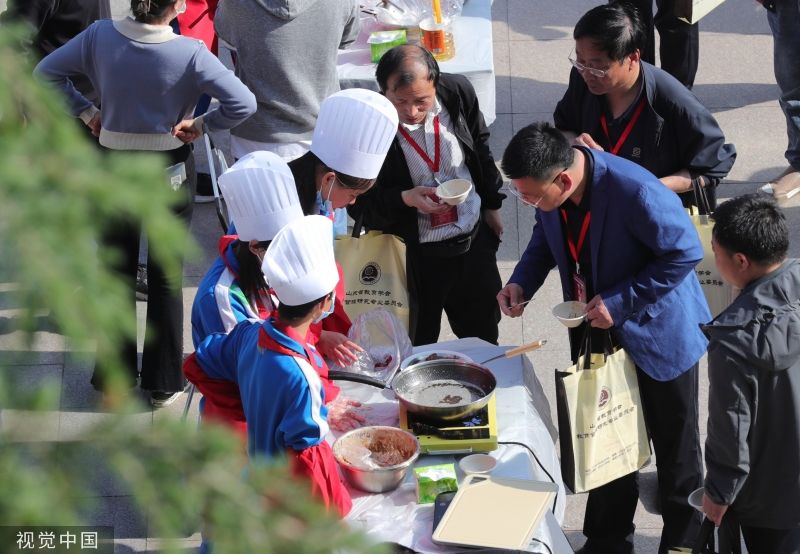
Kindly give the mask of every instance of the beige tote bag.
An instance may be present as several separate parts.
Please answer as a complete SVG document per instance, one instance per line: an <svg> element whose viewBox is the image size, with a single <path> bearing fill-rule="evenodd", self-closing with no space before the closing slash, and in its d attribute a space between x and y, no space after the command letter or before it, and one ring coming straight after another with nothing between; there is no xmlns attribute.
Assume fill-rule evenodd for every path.
<svg viewBox="0 0 800 554"><path fill-rule="evenodd" d="M556 371L556 389L562 476L566 485L575 493L589 491L638 470L648 462L650 455L650 446L644 419L635 366L624 350L617 349L611 353L587 355L591 350L588 328L578 363L563 371Z"/></svg>
<svg viewBox="0 0 800 554"><path fill-rule="evenodd" d="M335 255L343 270L346 293L344 303L346 313L353 321L359 315L376 308L383 308L395 315L408 331L409 323L409 299L406 269L406 246L397 236L376 231L371 231L359 237L348 237L338 238L335 242Z"/></svg>

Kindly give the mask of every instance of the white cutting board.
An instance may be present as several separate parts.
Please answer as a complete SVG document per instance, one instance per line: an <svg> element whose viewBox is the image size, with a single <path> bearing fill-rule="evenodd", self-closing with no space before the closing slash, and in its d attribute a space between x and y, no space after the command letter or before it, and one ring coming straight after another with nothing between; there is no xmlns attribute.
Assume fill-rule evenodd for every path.
<svg viewBox="0 0 800 554"><path fill-rule="evenodd" d="M499 478L481 475L469 475L464 479L432 537L434 542L445 545L490 547L523 550L527 548L541 518L550 507L558 489L557 485L547 482Z"/></svg>

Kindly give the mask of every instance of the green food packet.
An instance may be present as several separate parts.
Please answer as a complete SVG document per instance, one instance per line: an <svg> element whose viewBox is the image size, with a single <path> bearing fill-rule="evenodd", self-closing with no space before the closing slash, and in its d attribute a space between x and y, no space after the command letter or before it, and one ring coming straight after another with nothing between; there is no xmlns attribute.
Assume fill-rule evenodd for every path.
<svg viewBox="0 0 800 554"><path fill-rule="evenodd" d="M421 467L414 468L414 472L416 485L417 501L420 504L429 504L434 502L437 495L443 492L457 491L458 487L456 476L455 465L452 463Z"/></svg>

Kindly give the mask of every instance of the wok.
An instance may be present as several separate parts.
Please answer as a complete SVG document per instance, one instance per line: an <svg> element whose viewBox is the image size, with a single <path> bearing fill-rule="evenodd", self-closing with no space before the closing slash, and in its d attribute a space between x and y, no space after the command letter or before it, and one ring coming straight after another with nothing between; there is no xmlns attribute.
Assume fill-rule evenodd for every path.
<svg viewBox="0 0 800 554"><path fill-rule="evenodd" d="M446 359L421 362L410 366L396 374L390 381L386 382L360 374L337 371L329 372L329 379L351 381L393 390L400 403L405 406L408 412L429 419L441 421L451 421L461 419L477 412L487 405L496 387L496 380L491 371L479 365L459 360Z"/></svg>

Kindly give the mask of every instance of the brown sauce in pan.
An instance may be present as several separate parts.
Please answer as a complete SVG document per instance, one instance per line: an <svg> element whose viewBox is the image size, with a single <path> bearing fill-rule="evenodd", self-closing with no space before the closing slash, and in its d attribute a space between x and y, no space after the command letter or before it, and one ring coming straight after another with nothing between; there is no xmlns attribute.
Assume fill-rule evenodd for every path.
<svg viewBox="0 0 800 554"><path fill-rule="evenodd" d="M444 379L440 380L433 380L424 384L422 387L405 395L405 398L410 402L423 406L437 407L458 406L465 406L484 397L485 394L479 387L458 381L449 379Z"/></svg>

